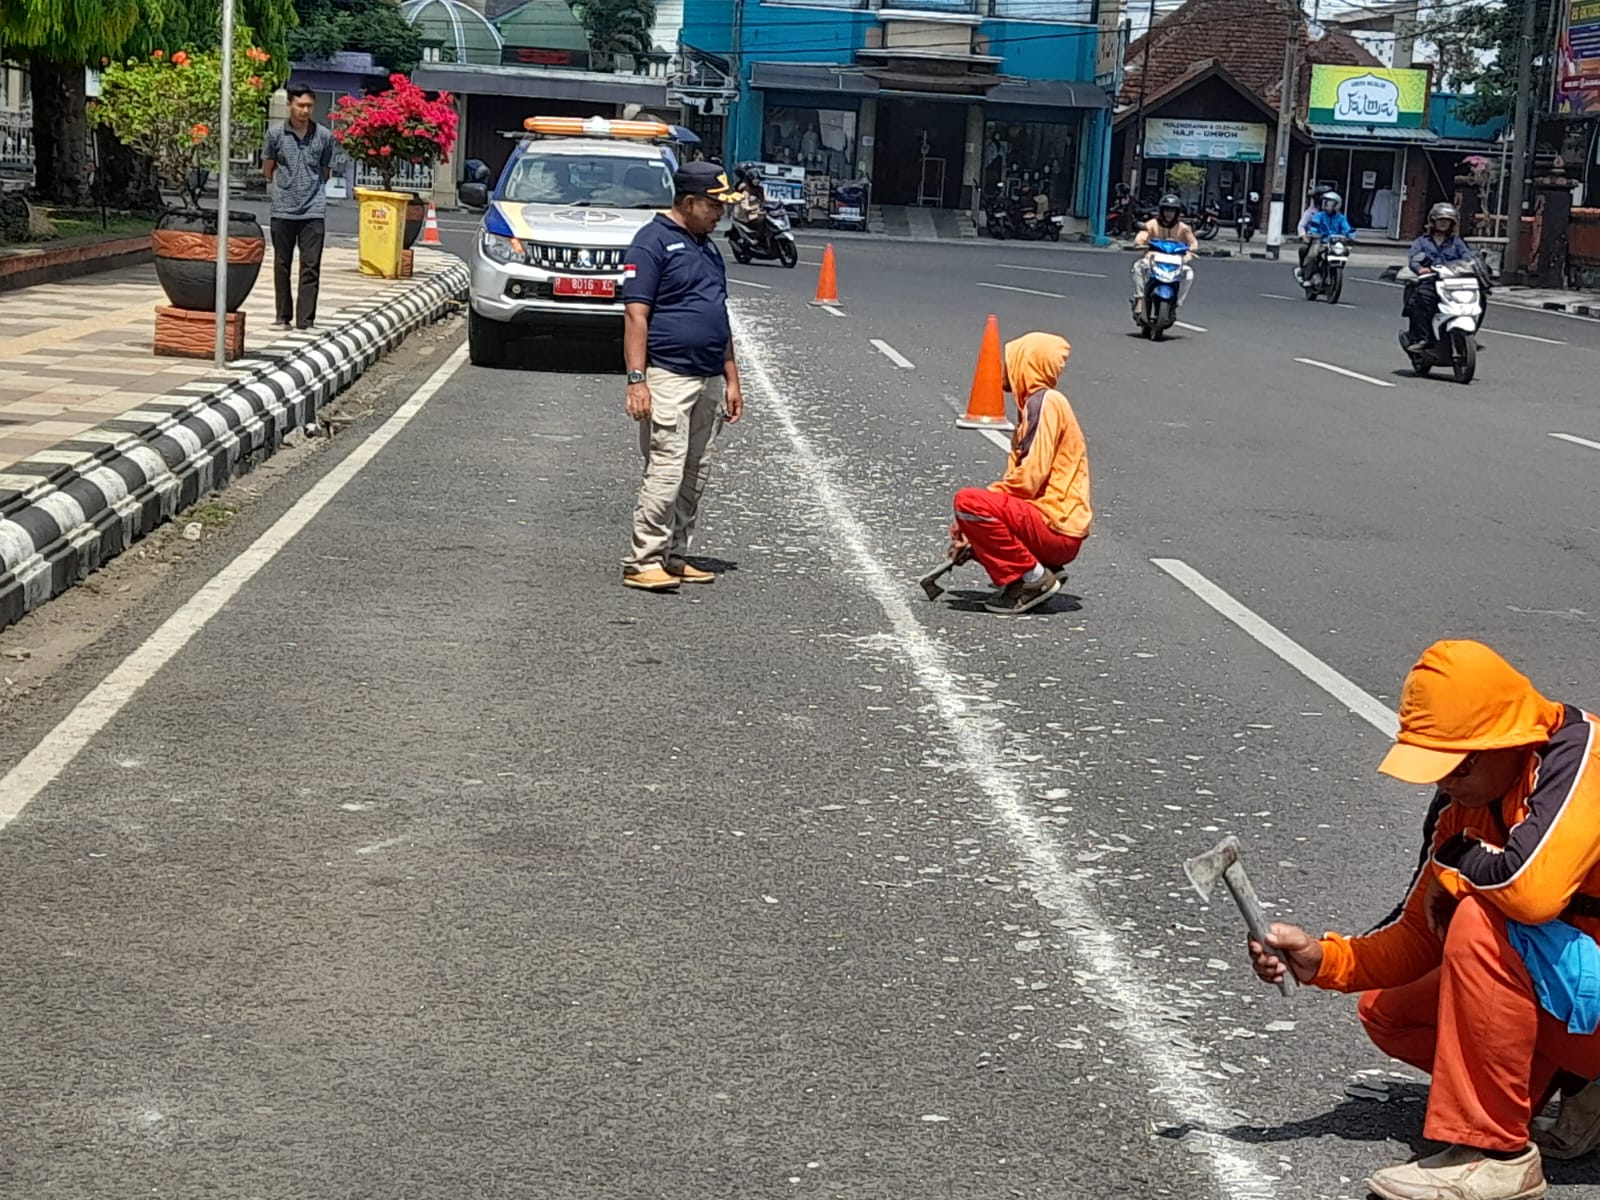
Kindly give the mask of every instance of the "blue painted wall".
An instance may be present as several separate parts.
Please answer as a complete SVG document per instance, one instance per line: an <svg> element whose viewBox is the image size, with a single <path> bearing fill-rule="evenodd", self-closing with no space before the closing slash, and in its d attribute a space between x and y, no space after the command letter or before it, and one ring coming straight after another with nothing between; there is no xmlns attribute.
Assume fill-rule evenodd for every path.
<svg viewBox="0 0 1600 1200"><path fill-rule="evenodd" d="M991 54L1002 56L1004 61L999 70L1003 74L1043 80L1088 81L1094 78L1097 26L1034 21L985 20L979 27L979 32L989 40Z"/></svg>

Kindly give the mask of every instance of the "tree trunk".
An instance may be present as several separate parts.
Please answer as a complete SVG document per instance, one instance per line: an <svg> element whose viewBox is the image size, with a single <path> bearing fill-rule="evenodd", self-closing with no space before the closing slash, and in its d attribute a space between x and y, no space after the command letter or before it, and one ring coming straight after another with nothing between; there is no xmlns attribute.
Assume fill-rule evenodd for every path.
<svg viewBox="0 0 1600 1200"><path fill-rule="evenodd" d="M81 63L60 62L33 56L29 64L33 105L35 165L35 195L47 204L83 208L92 204L90 186L91 165L87 151L85 68Z"/></svg>
<svg viewBox="0 0 1600 1200"><path fill-rule="evenodd" d="M163 208L163 200L154 166L148 157L125 146L104 126L95 131L99 154L99 176L104 190L102 199L107 208L137 212L157 212Z"/></svg>

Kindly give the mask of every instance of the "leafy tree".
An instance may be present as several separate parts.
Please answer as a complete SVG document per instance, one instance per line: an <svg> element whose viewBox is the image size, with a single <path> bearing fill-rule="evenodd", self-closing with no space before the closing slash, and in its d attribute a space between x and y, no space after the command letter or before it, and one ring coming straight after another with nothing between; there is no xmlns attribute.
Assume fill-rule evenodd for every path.
<svg viewBox="0 0 1600 1200"><path fill-rule="evenodd" d="M578 0L571 8L585 28L594 65L598 69L613 68L618 54L639 55L652 49L652 30L656 15L655 0Z"/></svg>
<svg viewBox="0 0 1600 1200"><path fill-rule="evenodd" d="M1435 49L1436 85L1457 92L1471 92L1462 99L1459 115L1471 123L1485 123L1508 114L1515 103L1518 51L1524 4L1535 4L1533 95L1536 113L1544 107L1550 94L1554 36L1550 23L1551 6L1538 0L1509 0L1505 3L1473 3L1464 5L1447 0L1435 0L1432 9L1423 9L1418 22L1418 38L1430 42Z"/></svg>
<svg viewBox="0 0 1600 1200"><path fill-rule="evenodd" d="M340 51L363 51L371 54L377 64L392 72L409 73L422 58L422 33L403 18L393 0L296 0L301 24L289 36L289 52L294 59L314 58L325 59Z"/></svg>

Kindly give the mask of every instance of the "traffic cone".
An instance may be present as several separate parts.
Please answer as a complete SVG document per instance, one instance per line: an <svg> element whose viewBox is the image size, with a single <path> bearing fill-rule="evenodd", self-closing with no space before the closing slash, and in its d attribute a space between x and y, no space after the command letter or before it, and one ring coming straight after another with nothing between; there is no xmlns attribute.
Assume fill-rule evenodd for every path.
<svg viewBox="0 0 1600 1200"><path fill-rule="evenodd" d="M431 202L427 206L424 229L419 244L430 246L441 246L442 242L440 236L435 207Z"/></svg>
<svg viewBox="0 0 1600 1200"><path fill-rule="evenodd" d="M1001 346L997 317L991 313L987 319L969 397L966 413L956 421L959 428L1007 430L1013 429L1014 425L1006 416L1002 377Z"/></svg>
<svg viewBox="0 0 1600 1200"><path fill-rule="evenodd" d="M840 303L836 280L834 251L832 244L828 243L825 248L816 294L811 304L816 305L836 305Z"/></svg>

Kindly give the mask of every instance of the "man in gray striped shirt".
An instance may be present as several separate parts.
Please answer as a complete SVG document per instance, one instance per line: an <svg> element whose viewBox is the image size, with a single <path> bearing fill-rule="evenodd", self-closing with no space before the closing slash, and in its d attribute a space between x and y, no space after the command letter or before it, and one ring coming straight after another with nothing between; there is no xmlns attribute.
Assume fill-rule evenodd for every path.
<svg viewBox="0 0 1600 1200"><path fill-rule="evenodd" d="M289 119L268 131L263 167L271 193L271 238L273 247L276 317L272 329L287 330L292 325L302 330L314 327L325 233L325 184L331 174L334 144L331 131L311 118L316 96L311 88L298 84L287 87ZM291 294L291 270L296 249L300 256L298 304Z"/></svg>

